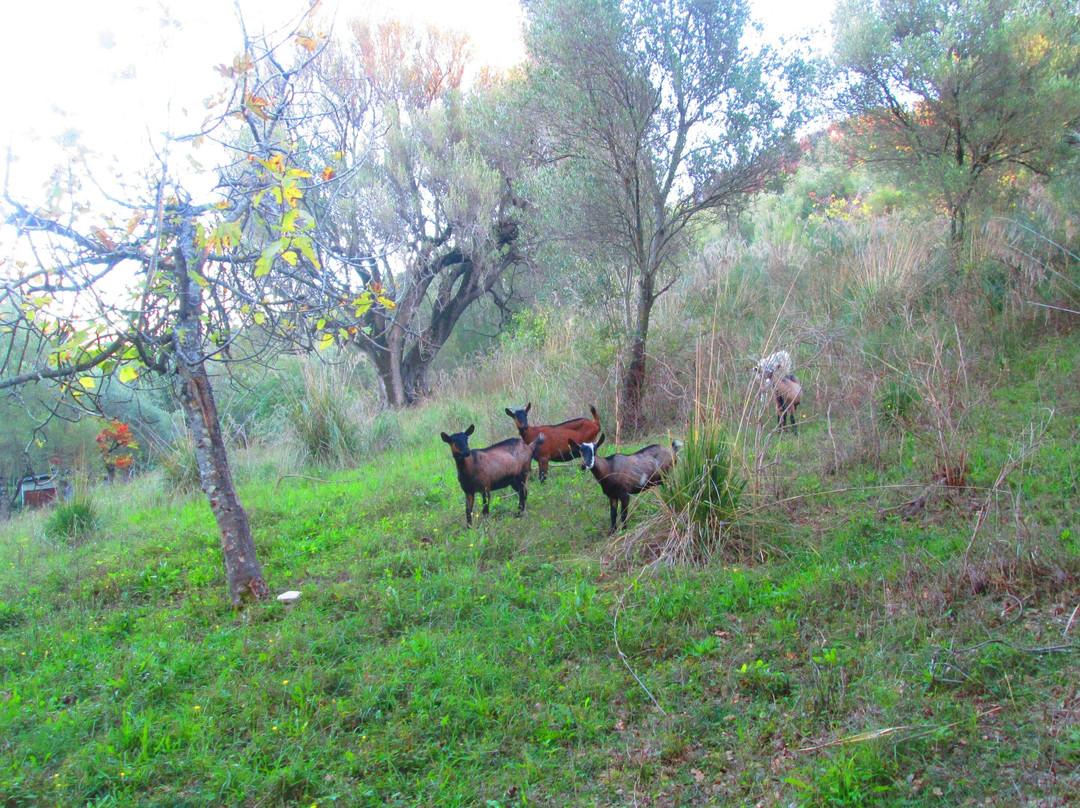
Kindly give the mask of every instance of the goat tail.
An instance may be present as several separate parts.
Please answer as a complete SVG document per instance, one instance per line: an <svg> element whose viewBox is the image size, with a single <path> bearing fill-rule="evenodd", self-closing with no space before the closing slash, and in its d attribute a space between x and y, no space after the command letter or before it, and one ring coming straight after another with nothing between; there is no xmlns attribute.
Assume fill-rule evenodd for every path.
<svg viewBox="0 0 1080 808"><path fill-rule="evenodd" d="M590 412L593 416L593 420L599 425L599 416L597 411L594 405L590 405Z"/></svg>
<svg viewBox="0 0 1080 808"><path fill-rule="evenodd" d="M532 451L532 459L537 459L540 447L546 441L546 435L543 433L539 433L532 443L529 445Z"/></svg>

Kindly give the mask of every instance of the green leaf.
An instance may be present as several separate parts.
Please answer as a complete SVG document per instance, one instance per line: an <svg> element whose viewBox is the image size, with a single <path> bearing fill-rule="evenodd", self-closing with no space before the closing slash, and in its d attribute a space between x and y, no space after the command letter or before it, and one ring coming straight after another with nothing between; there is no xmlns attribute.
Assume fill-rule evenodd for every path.
<svg viewBox="0 0 1080 808"><path fill-rule="evenodd" d="M315 269L320 269L320 264L315 253L312 241L309 237L297 237L292 240L291 246L296 248L311 262Z"/></svg>

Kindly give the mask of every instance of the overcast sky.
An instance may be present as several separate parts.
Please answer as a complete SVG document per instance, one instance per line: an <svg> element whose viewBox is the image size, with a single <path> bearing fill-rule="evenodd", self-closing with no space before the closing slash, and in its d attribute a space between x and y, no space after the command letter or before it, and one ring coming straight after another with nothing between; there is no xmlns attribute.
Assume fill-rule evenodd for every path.
<svg viewBox="0 0 1080 808"><path fill-rule="evenodd" d="M123 162L146 163L147 142L162 143L162 132L184 133L195 130L206 114L201 101L223 87L214 65L231 61L241 41L236 10L228 0L24 0L6 3L7 36L0 57L5 79L0 84L0 139L14 154L10 183L18 193L32 199L43 192L52 166L64 158L58 142L63 132L76 133L80 145ZM320 17L324 24L373 13L392 14L468 32L478 62L498 67L509 66L521 58L521 11L516 0L323 0ZM768 35L792 35L812 26L827 29L833 0L754 0L755 14L765 22ZM284 30L308 8L309 0L238 0L248 31Z"/></svg>

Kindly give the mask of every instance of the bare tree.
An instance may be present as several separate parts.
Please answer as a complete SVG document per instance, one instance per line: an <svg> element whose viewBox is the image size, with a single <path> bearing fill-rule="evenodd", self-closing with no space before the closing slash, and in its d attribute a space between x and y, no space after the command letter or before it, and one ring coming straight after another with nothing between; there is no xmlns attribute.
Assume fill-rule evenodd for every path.
<svg viewBox="0 0 1080 808"><path fill-rule="evenodd" d="M0 285L0 326L12 336L0 361L0 390L14 391L30 383L52 383L59 399L55 411L96 409L98 396L111 383L132 383L143 375L159 375L174 382L193 443L204 493L219 527L231 599L235 605L268 597L248 518L235 489L213 390L211 367L231 362L267 361L285 344L311 349L336 337L326 331L327 315L316 304L326 300L320 281L314 217L302 204L312 184L321 181L304 165L309 156L294 135L299 120L311 127L309 104L297 94L301 78L313 65L325 40L301 28L277 47L247 36L243 53L221 71L229 84L199 137L218 142L233 159L218 170L219 201L195 203L163 154L143 193L112 200L108 216L72 196L35 208L6 194L5 222L19 232L18 260ZM369 306L378 298L369 290L358 290L347 303L351 307Z"/></svg>

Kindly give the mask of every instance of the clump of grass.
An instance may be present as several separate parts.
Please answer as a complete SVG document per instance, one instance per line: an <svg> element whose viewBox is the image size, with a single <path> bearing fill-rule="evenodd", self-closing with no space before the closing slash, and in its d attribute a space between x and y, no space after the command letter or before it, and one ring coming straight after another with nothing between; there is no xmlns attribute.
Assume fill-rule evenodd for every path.
<svg viewBox="0 0 1080 808"><path fill-rule="evenodd" d="M352 388L353 373L351 365L324 365L313 361L300 365L303 388L287 405L284 412L290 432L308 462L329 467L344 468L356 465L363 455L366 429L372 419L368 411L368 404L363 396Z"/></svg>
<svg viewBox="0 0 1080 808"><path fill-rule="evenodd" d="M664 560L671 563L700 563L706 561L733 538L732 528L742 513L743 493L746 482L734 467L730 441L725 431L717 425L705 425L691 432L684 443L676 464L657 491L662 507L661 513L622 540L624 552L638 549L651 560Z"/></svg>
<svg viewBox="0 0 1080 808"><path fill-rule="evenodd" d="M201 477L195 454L194 442L189 433L185 430L179 438L158 454L158 464L163 476L163 483L166 491L177 493L189 493L198 489L201 483Z"/></svg>
<svg viewBox="0 0 1080 808"><path fill-rule="evenodd" d="M100 517L92 499L84 496L56 506L45 521L44 528L46 536L52 540L65 541L74 544L82 542L91 536L100 526Z"/></svg>

